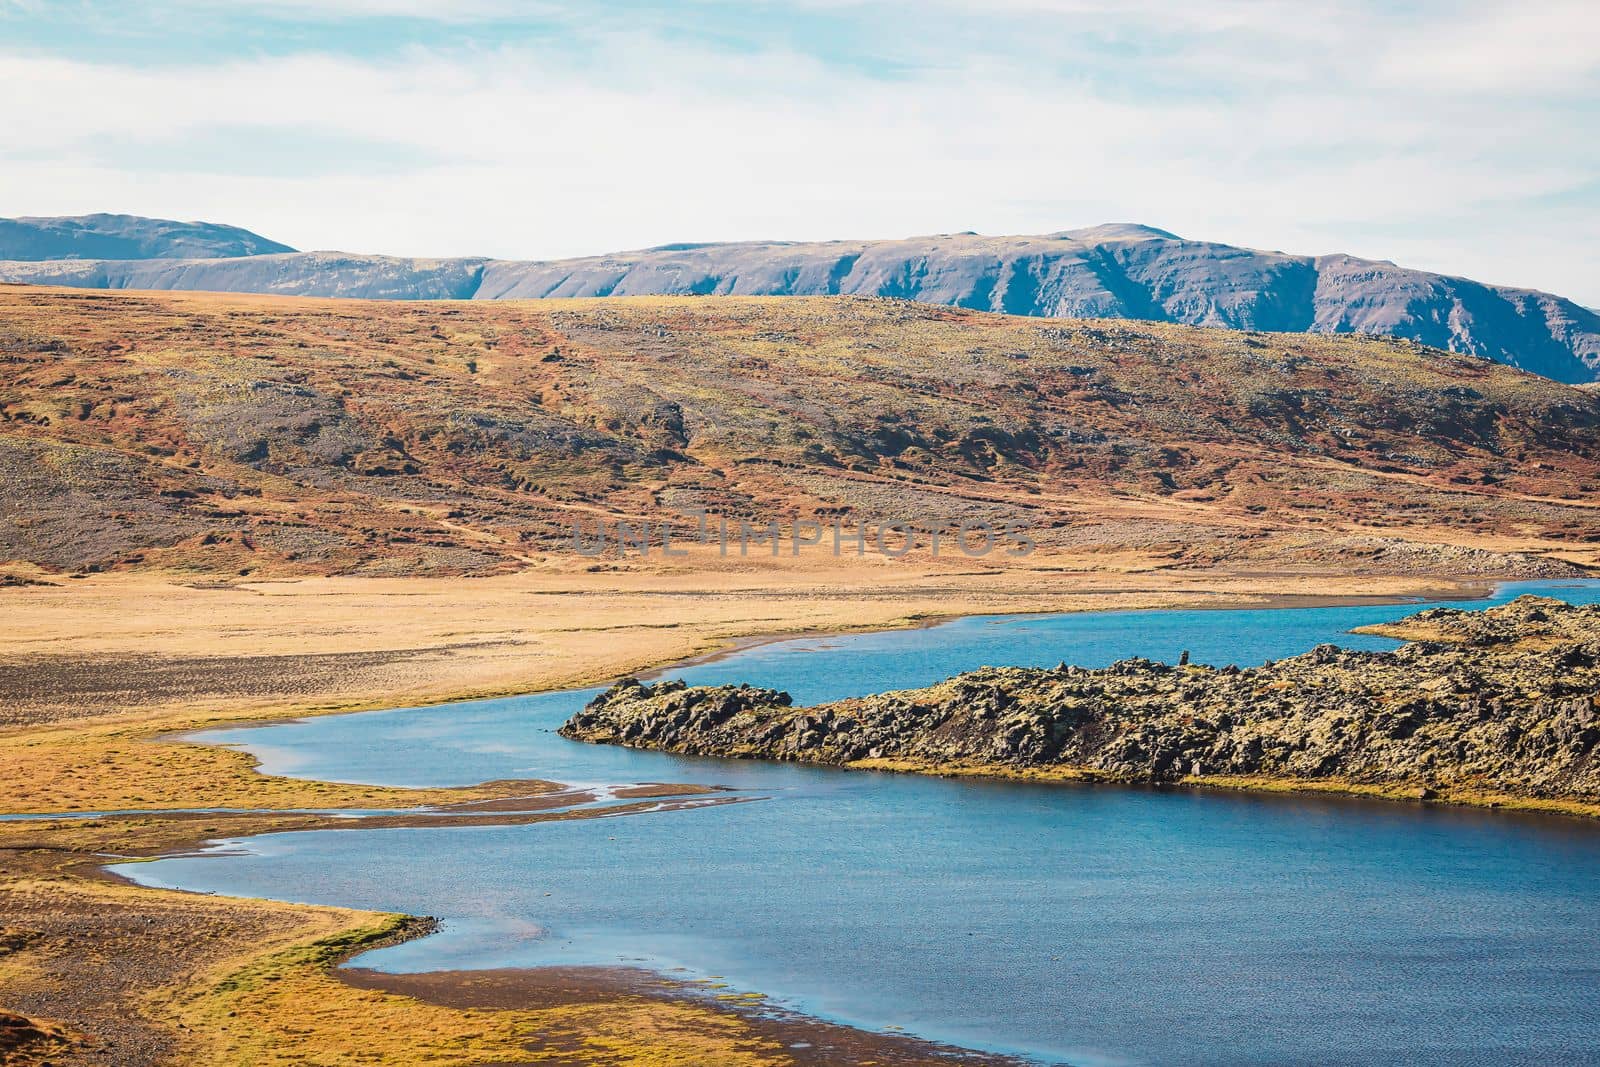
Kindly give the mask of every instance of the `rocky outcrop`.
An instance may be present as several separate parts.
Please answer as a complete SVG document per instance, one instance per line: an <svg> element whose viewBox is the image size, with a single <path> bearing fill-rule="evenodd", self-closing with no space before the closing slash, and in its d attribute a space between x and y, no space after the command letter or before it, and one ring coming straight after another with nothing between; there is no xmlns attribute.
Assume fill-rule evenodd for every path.
<svg viewBox="0 0 1600 1067"><path fill-rule="evenodd" d="M185 253L198 258L149 262L144 254L96 252L83 240L71 246L73 263L0 263L0 280L95 288L174 289L393 299L517 299L643 295L879 296L1027 316L1120 318L1265 331L1390 335L1511 365L1568 383L1600 378L1600 315L1567 299L1531 290L1491 285L1343 255L1299 255L1193 240L1141 225L1115 224L1035 236L937 235L900 240L686 244L567 260L517 261L480 258L430 259L262 248L287 254L245 256L233 249ZM56 258L8 252L0 222L0 260Z"/></svg>
<svg viewBox="0 0 1600 1067"><path fill-rule="evenodd" d="M1245 778L1405 789L1462 799L1513 797L1600 802L1600 709L1600 606L1579 607L1527 595L1502 607L1474 613L1440 609L1416 614L1394 629L1419 639L1391 652L1350 651L1331 645L1252 669L1125 660L1104 669L984 668L930 687L796 709L783 692L745 687L690 688L670 680L651 686L627 679L598 697L560 730L567 738L694 754L839 764L870 763L934 771L980 768L1008 774L1053 769L1126 782L1166 783Z"/></svg>

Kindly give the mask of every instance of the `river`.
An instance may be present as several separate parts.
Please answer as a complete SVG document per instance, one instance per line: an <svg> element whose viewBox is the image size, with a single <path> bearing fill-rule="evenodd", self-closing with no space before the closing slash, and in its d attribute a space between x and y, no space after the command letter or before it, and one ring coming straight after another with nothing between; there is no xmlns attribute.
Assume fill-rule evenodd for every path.
<svg viewBox="0 0 1600 1067"><path fill-rule="evenodd" d="M143 884L440 916L439 934L362 956L359 965L391 970L618 963L719 980L797 1010L870 1028L893 1026L936 1040L1071 1064L1600 1064L1600 828L1578 820L1335 798L938 779L667 755L568 742L553 732L595 689L208 732L202 740L248 748L270 773L410 787L532 776L581 786L693 781L731 787L750 802L609 818L512 826L304 832L219 842L205 853L113 868ZM1376 649L1395 643L1346 633L1353 626L1403 617L1417 604L1329 608L1120 612L964 619L928 629L775 642L671 673L699 684L740 680L789 690L802 703L926 684L985 663L1100 666L1129 655L1251 665L1329 642ZM1474 608L1529 592L1600 603L1600 583L1511 583Z"/></svg>

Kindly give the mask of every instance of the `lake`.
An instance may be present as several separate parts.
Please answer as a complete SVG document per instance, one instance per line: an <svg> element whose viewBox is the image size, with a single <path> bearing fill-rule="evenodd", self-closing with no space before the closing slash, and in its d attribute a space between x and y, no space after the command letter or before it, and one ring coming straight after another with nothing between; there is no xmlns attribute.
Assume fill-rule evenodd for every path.
<svg viewBox="0 0 1600 1067"><path fill-rule="evenodd" d="M932 1039L1070 1064L1333 1064L1600 1063L1600 827L1572 820L1347 799L938 779L670 755L567 742L553 732L595 689L208 732L203 740L248 748L269 772L401 786L461 785L495 778L536 777L583 785L697 781L735 788L750 802L620 817L514 826L306 832L220 842L208 853L114 868L143 884L441 916L439 934L362 956L359 965L391 970L620 963L724 981L798 1010L870 1028L896 1026ZM1384 649L1394 642L1346 634L1350 627L1410 615L1418 604L1335 608L1133 612L967 618L928 629L775 642L670 673L696 683L741 681L787 689L803 704L927 683L985 664L1101 666L1128 655L1250 665L1329 643ZM1533 591L1579 603L1600 602L1600 583L1510 583L1475 608Z"/></svg>

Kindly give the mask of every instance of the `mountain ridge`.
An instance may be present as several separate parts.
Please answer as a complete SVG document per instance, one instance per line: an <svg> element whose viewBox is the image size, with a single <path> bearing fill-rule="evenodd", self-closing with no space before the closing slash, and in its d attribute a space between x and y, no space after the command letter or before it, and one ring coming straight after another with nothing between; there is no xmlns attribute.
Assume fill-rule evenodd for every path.
<svg viewBox="0 0 1600 1067"><path fill-rule="evenodd" d="M0 219L0 260L35 262L84 259L130 261L183 258L230 258L297 251L291 247L236 226L196 221L182 221L121 214L97 213L78 216L26 216Z"/></svg>
<svg viewBox="0 0 1600 1067"><path fill-rule="evenodd" d="M1554 294L1421 271L1341 253L1313 256L1188 240L1144 224L1113 223L1037 236L987 236L968 232L883 241L680 243L586 257L540 261L472 257L426 258L315 251L217 258L0 262L0 280L106 289L200 290L346 298L495 300L635 295L878 296L1035 317L1116 318L1271 332L1376 334L1408 338L1437 348L1489 358L1571 384L1600 380L1600 314Z"/></svg>

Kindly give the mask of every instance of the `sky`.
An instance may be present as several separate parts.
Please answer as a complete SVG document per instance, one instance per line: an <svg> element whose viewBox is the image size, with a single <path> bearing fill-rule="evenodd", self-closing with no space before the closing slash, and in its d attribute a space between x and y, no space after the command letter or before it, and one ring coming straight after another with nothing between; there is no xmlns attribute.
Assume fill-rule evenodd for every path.
<svg viewBox="0 0 1600 1067"><path fill-rule="evenodd" d="M1045 233L1108 222L1140 222L1195 238L1301 253L1344 252L1487 281L1547 289L1600 308L1600 4L1560 1L1434 3L1103 0L703 0L590 2L483 0L0 0L0 216L111 212L234 223L300 248L433 256L565 257L685 241L899 237L942 232Z"/></svg>

